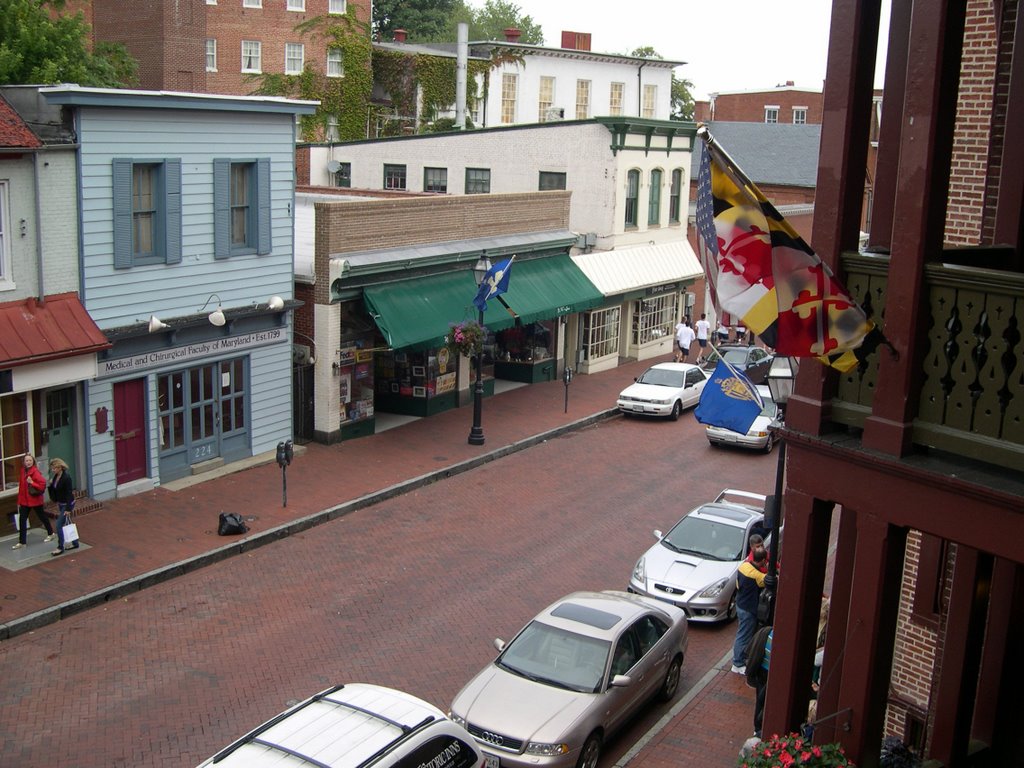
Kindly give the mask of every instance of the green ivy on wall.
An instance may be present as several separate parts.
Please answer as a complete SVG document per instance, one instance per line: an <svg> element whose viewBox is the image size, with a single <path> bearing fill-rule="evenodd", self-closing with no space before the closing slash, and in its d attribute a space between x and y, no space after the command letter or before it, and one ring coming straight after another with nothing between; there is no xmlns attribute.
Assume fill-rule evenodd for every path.
<svg viewBox="0 0 1024 768"><path fill-rule="evenodd" d="M316 64L308 63L300 75L268 74L254 75L249 78L259 83L253 93L309 100L320 100L320 104L315 114L300 117L301 139L307 141L326 140L329 120L334 117L338 122L338 138L342 141L363 139L366 135L366 118L373 85L369 26L355 19L355 8L351 7L345 14L316 17L296 26L296 31L315 39L327 49L340 49L343 66L343 77L328 77Z"/></svg>
<svg viewBox="0 0 1024 768"><path fill-rule="evenodd" d="M300 75L268 73L246 77L256 84L253 93L321 102L315 114L300 117L300 139L306 141L327 141L329 120L336 118L338 141L368 139L367 125L373 115L383 135L393 135L408 131L441 130L454 128L454 120L446 119L432 125L439 111L449 109L456 101L456 58L372 48L369 25L357 20L354 6L343 15L319 16L295 26L296 31L315 40L326 49L339 49L342 55L344 77L329 77L315 64L308 62ZM467 61L467 109L479 99L487 99L489 72L504 56L498 50L493 61ZM391 99L392 109L375 109L370 101L375 82L381 86ZM419 93L419 124L414 126Z"/></svg>

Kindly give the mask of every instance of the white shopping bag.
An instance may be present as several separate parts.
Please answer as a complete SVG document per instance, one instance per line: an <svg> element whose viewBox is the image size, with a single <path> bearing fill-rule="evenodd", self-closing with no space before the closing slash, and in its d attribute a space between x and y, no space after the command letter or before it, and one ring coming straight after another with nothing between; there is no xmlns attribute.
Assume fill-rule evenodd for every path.
<svg viewBox="0 0 1024 768"><path fill-rule="evenodd" d="M65 545L78 541L79 537L76 523L69 523L62 527L62 532Z"/></svg>

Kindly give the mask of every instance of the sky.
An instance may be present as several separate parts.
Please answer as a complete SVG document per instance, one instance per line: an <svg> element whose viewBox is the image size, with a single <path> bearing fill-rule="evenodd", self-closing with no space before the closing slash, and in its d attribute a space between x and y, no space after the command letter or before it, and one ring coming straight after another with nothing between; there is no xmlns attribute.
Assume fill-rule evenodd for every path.
<svg viewBox="0 0 1024 768"><path fill-rule="evenodd" d="M510 0L542 27L547 47L559 47L563 30L591 33L592 51L627 54L640 47L649 46L666 59L688 62L676 70L676 76L693 82L692 96L703 101L710 92L768 89L791 80L798 87L822 89L825 75L831 12L830 0L628 0L623 3L599 2L592 0ZM882 19L888 19L889 0L883 0ZM483 0L470 0L471 4L482 7ZM880 73L875 84L881 86Z"/></svg>

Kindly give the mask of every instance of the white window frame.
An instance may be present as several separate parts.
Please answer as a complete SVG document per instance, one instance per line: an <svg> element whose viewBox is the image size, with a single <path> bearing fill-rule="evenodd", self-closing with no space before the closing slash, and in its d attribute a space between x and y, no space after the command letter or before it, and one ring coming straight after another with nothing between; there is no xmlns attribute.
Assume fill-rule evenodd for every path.
<svg viewBox="0 0 1024 768"><path fill-rule="evenodd" d="M541 76L539 80L538 93L538 122L547 122L547 111L552 108L554 100L555 86L555 77L551 76Z"/></svg>
<svg viewBox="0 0 1024 768"><path fill-rule="evenodd" d="M656 116L657 100L657 84L644 84L643 89L643 101L642 118L649 119L654 119Z"/></svg>
<svg viewBox="0 0 1024 768"><path fill-rule="evenodd" d="M305 4L305 0L286 0L286 10L289 11L304 12L306 9Z"/></svg>
<svg viewBox="0 0 1024 768"><path fill-rule="evenodd" d="M241 72L246 73L262 73L262 45L260 41L246 40L241 40ZM256 58L256 68L246 67L246 62L247 58ZM251 54L247 57L246 50L246 45L251 46L255 46L255 55Z"/></svg>
<svg viewBox="0 0 1024 768"><path fill-rule="evenodd" d="M217 72L217 42L216 38L206 38L206 72Z"/></svg>
<svg viewBox="0 0 1024 768"><path fill-rule="evenodd" d="M328 5L328 13L333 15L336 14L343 14L347 12L347 0L329 0Z"/></svg>
<svg viewBox="0 0 1024 768"><path fill-rule="evenodd" d="M807 118L809 109L805 106L794 106L792 109L793 114L792 119L793 124L807 124Z"/></svg>
<svg viewBox="0 0 1024 768"><path fill-rule="evenodd" d="M625 83L621 82L612 82L610 85L609 98L609 115L615 116L619 116L623 115L624 96L625 88Z"/></svg>
<svg viewBox="0 0 1024 768"><path fill-rule="evenodd" d="M576 82L576 119L589 119L590 115L591 91L591 80L578 79Z"/></svg>
<svg viewBox="0 0 1024 768"><path fill-rule="evenodd" d="M217 5L217 0L205 0L206 5Z"/></svg>
<svg viewBox="0 0 1024 768"><path fill-rule="evenodd" d="M343 49L335 47L327 49L326 76L331 77L340 78L344 77L344 64Z"/></svg>
<svg viewBox="0 0 1024 768"><path fill-rule="evenodd" d="M262 8L262 0L243 0L242 4L244 8Z"/></svg>
<svg viewBox="0 0 1024 768"><path fill-rule="evenodd" d="M297 75L301 74L304 68L304 43L285 43L284 73L287 75ZM297 58L298 66L296 69L294 63Z"/></svg>
<svg viewBox="0 0 1024 768"><path fill-rule="evenodd" d="M13 290L16 286L13 279L12 266L11 232L9 202L9 182L3 179L0 183L0 290Z"/></svg>
<svg viewBox="0 0 1024 768"><path fill-rule="evenodd" d="M764 110L764 122L767 124L777 124L779 120L780 105L765 105Z"/></svg>
<svg viewBox="0 0 1024 768"><path fill-rule="evenodd" d="M618 354L620 345L620 323L621 307L616 306L601 310L593 310L584 314L584 360L591 361Z"/></svg>
<svg viewBox="0 0 1024 768"><path fill-rule="evenodd" d="M340 125L339 118L335 115L328 115L326 123L326 128L325 137L328 142L338 142L340 139Z"/></svg>
<svg viewBox="0 0 1024 768"><path fill-rule="evenodd" d="M513 73L502 73L501 94L501 111L500 120L501 124L510 124L515 123L518 92L518 75Z"/></svg>
<svg viewBox="0 0 1024 768"><path fill-rule="evenodd" d="M0 428L13 439L9 439L11 453L7 454L4 448L0 448L0 496L12 496L17 494L20 467L22 462L17 460L22 458L26 452L33 452L32 437L34 433L34 410L31 405L31 392L23 391L0 395L0 401L9 398L20 405L17 416L25 416L9 423L2 423L2 413L14 411L12 407L0 408ZM24 444L14 440L15 430L24 436ZM8 478L3 473L5 467L12 467L12 477Z"/></svg>

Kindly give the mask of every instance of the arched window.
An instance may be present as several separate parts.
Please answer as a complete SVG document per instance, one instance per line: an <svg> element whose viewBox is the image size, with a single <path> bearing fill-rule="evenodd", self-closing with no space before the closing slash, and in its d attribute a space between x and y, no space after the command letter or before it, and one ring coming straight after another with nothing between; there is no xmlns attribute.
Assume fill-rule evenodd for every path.
<svg viewBox="0 0 1024 768"><path fill-rule="evenodd" d="M669 224L680 224L681 206L682 169L675 169L672 171L670 193L669 220Z"/></svg>
<svg viewBox="0 0 1024 768"><path fill-rule="evenodd" d="M627 173L627 186L625 206L625 228L636 228L638 220L638 195L640 174L639 170L633 169Z"/></svg>
<svg viewBox="0 0 1024 768"><path fill-rule="evenodd" d="M662 186L662 171L659 169L653 169L650 175L649 205L648 210L648 226L656 226L660 224L661 188Z"/></svg>

